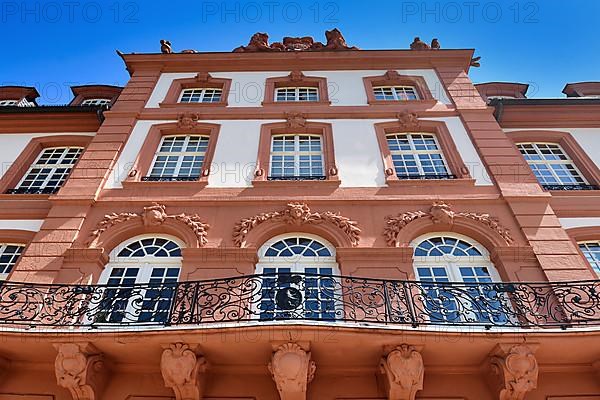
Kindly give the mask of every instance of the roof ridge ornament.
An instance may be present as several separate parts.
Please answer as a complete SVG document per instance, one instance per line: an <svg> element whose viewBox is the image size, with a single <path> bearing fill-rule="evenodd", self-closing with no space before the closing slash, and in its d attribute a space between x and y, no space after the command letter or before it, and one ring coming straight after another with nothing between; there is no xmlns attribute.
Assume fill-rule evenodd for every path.
<svg viewBox="0 0 600 400"><path fill-rule="evenodd" d="M299 37L284 37L282 42L275 42L269 45L269 35L266 33L256 32L251 38L248 45L238 47L232 52L276 52L299 51L332 51L359 50L354 46L348 46L341 32L336 28L324 32L328 43L324 44L322 42L316 41L311 36Z"/></svg>
<svg viewBox="0 0 600 400"><path fill-rule="evenodd" d="M413 41L410 45L410 49L413 50L439 50L441 47L438 39L434 38L431 43L431 45L429 45L421 40L420 37L415 37Z"/></svg>

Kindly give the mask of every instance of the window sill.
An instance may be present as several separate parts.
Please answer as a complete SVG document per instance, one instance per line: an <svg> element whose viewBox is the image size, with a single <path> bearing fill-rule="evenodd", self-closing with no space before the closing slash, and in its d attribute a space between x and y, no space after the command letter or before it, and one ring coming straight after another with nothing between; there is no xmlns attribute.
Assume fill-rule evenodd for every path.
<svg viewBox="0 0 600 400"><path fill-rule="evenodd" d="M388 177L386 180L386 184L390 187L417 186L425 186L429 185L442 186L453 186L462 185L475 186L475 179L471 178L437 179L399 179L395 177Z"/></svg>
<svg viewBox="0 0 600 400"><path fill-rule="evenodd" d="M252 186L258 188L265 188L269 187L278 188L307 188L312 187L335 188L339 187L341 181L336 177L331 177L321 180L276 180L256 179L252 181Z"/></svg>
<svg viewBox="0 0 600 400"><path fill-rule="evenodd" d="M331 105L331 101L320 100L318 101L276 101L272 102L268 101L263 101L261 106L277 106L288 107L293 105L302 106L327 106Z"/></svg>
<svg viewBox="0 0 600 400"><path fill-rule="evenodd" d="M554 192L584 192L595 191L600 190L600 187L593 185L541 185L545 191Z"/></svg>
<svg viewBox="0 0 600 400"><path fill-rule="evenodd" d="M177 187L202 188L208 185L208 181L207 177L203 177L198 180L190 181L152 181L130 180L126 180L122 182L123 188L127 189L131 188L132 189L143 187L147 188L152 187Z"/></svg>
<svg viewBox="0 0 600 400"><path fill-rule="evenodd" d="M0 200L47 200L52 196L54 195L50 194L12 194L2 193L4 194L0 194Z"/></svg>
<svg viewBox="0 0 600 400"><path fill-rule="evenodd" d="M421 105L433 106L437 104L437 99L424 99L422 100L369 100L368 103L370 105Z"/></svg>
<svg viewBox="0 0 600 400"><path fill-rule="evenodd" d="M194 108L199 107L226 107L229 105L225 100L221 102L213 102L209 103L197 102L198 103L193 102L189 103L159 103L159 108L183 108L190 107Z"/></svg>

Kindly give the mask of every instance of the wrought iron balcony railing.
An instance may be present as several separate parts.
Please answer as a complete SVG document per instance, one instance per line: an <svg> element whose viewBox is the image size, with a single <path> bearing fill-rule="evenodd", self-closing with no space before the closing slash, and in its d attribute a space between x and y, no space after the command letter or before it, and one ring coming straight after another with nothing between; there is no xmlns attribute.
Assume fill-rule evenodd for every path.
<svg viewBox="0 0 600 400"><path fill-rule="evenodd" d="M237 277L214 280L120 286L96 285L45 285L5 282L0 287L0 325L13 325L21 327L42 326L111 327L124 325L145 326L191 325L198 326L245 321L261 322L302 320L327 322L333 324L352 322L364 324L386 324L413 327L424 325L444 325L527 328L600 326L600 281L545 283L443 283L383 280L324 275L280 273Z"/></svg>

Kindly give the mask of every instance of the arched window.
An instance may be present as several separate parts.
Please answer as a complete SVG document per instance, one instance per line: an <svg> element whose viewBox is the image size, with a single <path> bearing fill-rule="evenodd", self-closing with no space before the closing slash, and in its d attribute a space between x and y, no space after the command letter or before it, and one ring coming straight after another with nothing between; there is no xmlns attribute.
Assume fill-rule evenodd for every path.
<svg viewBox="0 0 600 400"><path fill-rule="evenodd" d="M584 242L579 242L578 244L580 249L595 272L600 278L600 241L586 241Z"/></svg>
<svg viewBox="0 0 600 400"><path fill-rule="evenodd" d="M100 278L100 283L106 285L100 307L103 311L100 316L95 322L123 323L132 322L165 322L173 299L181 268L181 245L178 240L166 237L144 236L131 239L123 243L113 250L109 257L110 261Z"/></svg>
<svg viewBox="0 0 600 400"><path fill-rule="evenodd" d="M330 320L335 319L336 309L335 293L337 280L333 277L340 274L335 258L335 248L322 238L306 234L293 234L274 238L263 245L259 251L259 261L255 271L262 276L262 288L257 313L261 319L292 319L296 318L305 319Z"/></svg>
<svg viewBox="0 0 600 400"><path fill-rule="evenodd" d="M414 266L416 278L421 282L420 287L423 305L423 311L431 321L440 322L490 322L499 323L506 322L505 310L509 303L504 295L498 292L499 285L494 283L502 281L490 260L488 251L481 245L469 238L454 234L436 234L419 238L413 242L414 252Z"/></svg>

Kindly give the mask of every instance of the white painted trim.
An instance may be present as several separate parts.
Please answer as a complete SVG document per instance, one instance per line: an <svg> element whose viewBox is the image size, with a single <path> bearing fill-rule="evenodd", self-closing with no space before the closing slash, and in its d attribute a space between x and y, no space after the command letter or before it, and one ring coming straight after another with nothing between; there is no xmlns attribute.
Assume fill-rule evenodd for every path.
<svg viewBox="0 0 600 400"><path fill-rule="evenodd" d="M22 230L27 231L38 232L43 224L45 220L0 220L0 230Z"/></svg>
<svg viewBox="0 0 600 400"><path fill-rule="evenodd" d="M572 218L559 218L559 220L564 229L568 229L582 227L598 227L600 232L600 217L574 217Z"/></svg>

